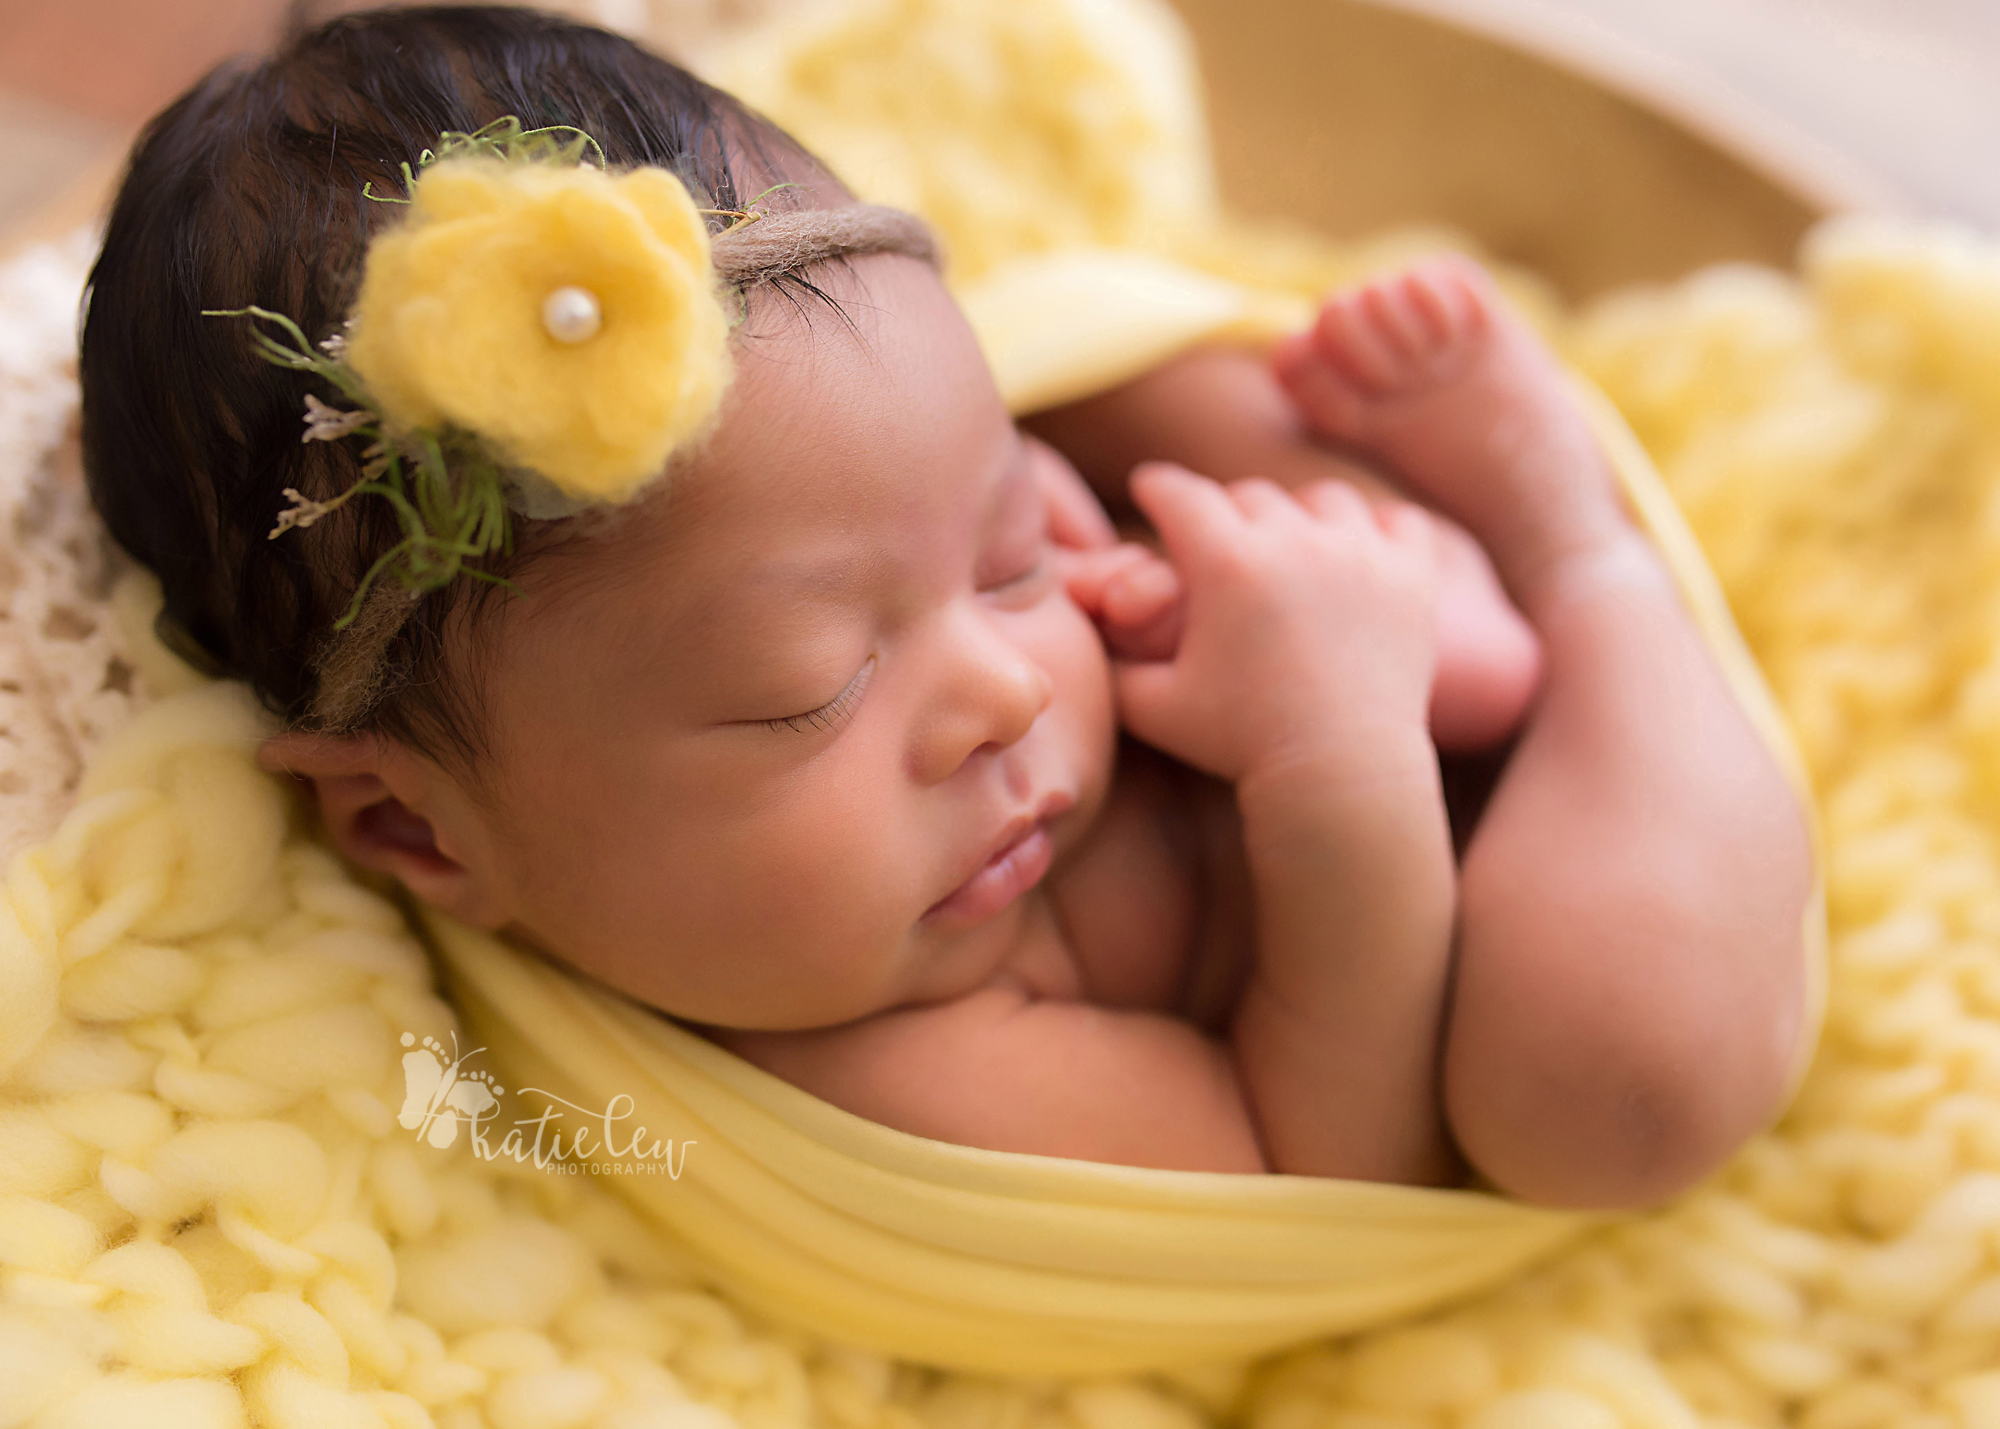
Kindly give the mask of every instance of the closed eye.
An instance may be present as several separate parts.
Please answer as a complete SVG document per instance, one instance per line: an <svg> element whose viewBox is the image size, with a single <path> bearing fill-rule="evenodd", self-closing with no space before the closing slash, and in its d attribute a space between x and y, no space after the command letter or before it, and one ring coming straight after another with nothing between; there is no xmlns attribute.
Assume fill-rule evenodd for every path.
<svg viewBox="0 0 2000 1429"><path fill-rule="evenodd" d="M1018 554L993 574L978 573L976 584L982 594L1019 594L1023 588L1034 586L1054 568L1050 558L1054 547L1044 528L1029 551Z"/></svg>
<svg viewBox="0 0 2000 1429"><path fill-rule="evenodd" d="M800 733L829 731L844 723L858 704L875 667L876 657L871 654L847 686L828 703L804 713L756 721L769 730L785 729Z"/></svg>
<svg viewBox="0 0 2000 1429"><path fill-rule="evenodd" d="M1053 588L1059 585L1060 565L1053 557L1053 547L1044 541L1037 549L1036 557L1030 562L1010 571L1001 579L982 586L980 594L997 608L1018 611L1029 609L1045 599Z"/></svg>

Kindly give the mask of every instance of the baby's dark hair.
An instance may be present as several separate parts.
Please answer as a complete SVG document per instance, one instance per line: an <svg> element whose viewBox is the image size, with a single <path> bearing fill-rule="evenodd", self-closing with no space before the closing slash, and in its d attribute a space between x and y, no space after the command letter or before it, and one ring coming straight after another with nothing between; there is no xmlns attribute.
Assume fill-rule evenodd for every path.
<svg viewBox="0 0 2000 1429"><path fill-rule="evenodd" d="M793 139L722 92L619 36L542 13L503 7L430 7L352 14L290 39L265 62L222 66L153 121L137 143L90 280L81 349L83 453L91 496L114 538L159 578L165 596L160 630L172 646L215 673L243 679L290 725L309 725L319 662L361 577L400 534L386 501L357 501L310 528L267 539L288 487L324 500L359 478L357 441L301 443L304 395L338 400L306 377L259 360L248 321L201 315L253 304L293 317L313 341L337 332L356 295L368 239L399 210L363 195L401 192L401 169L448 130L471 131L509 114L528 127L571 125L593 136L612 166L656 165L677 172L704 207L737 209L778 180L832 181ZM445 668L449 622L475 620L495 586L463 579L421 601L388 653L388 690L365 726L468 769L484 750L475 679ZM561 537L545 529L572 523L516 522L514 554L482 567L502 576ZM774 196L773 207L804 206L795 189Z"/></svg>

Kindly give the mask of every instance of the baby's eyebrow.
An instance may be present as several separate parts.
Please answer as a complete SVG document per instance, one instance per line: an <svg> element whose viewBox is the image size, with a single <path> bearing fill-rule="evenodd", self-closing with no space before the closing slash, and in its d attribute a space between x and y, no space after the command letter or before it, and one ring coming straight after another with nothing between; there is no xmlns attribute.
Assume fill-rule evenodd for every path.
<svg viewBox="0 0 2000 1429"><path fill-rule="evenodd" d="M875 553L848 548L838 549L801 557L782 557L760 563L746 572L746 580L759 588L787 592L802 587L827 588L847 588L865 583L878 573L883 563Z"/></svg>
<svg viewBox="0 0 2000 1429"><path fill-rule="evenodd" d="M831 549L822 552L769 557L750 564L727 580L715 582L692 603L681 623L684 632L698 638L750 622L795 625L800 612L841 604L846 596L871 583L880 571L882 560L872 552Z"/></svg>

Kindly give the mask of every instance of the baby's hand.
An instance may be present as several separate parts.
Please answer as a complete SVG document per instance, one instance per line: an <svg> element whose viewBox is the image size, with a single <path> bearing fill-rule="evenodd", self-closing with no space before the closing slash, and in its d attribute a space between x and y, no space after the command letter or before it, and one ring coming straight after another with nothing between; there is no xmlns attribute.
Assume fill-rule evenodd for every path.
<svg viewBox="0 0 2000 1429"><path fill-rule="evenodd" d="M1220 778L1236 781L1255 768L1303 756L1371 727L1405 723L1424 728L1435 659L1435 557L1428 520L1405 502L1372 507L1350 484L1326 479L1290 492L1258 478L1224 486L1176 467L1155 463L1133 474L1132 497L1157 528L1172 565L1134 555L1107 574L1099 601L1107 631L1113 628L1112 591L1137 586L1125 615L1179 625L1170 658L1129 656L1116 669L1122 719L1136 736ZM1178 590L1147 563L1163 566Z"/></svg>

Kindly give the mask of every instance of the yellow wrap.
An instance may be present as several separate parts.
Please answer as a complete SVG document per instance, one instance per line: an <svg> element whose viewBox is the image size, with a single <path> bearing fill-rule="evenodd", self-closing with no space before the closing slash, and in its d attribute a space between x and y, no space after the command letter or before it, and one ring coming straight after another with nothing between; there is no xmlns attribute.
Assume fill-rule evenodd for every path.
<svg viewBox="0 0 2000 1429"><path fill-rule="evenodd" d="M983 1372L1105 1374L1262 1352L1322 1333L1378 1324L1504 1278L1573 1234L1583 1219L1479 1195L1290 1176L1247 1177L1118 1167L953 1146L881 1127L801 1092L662 1018L467 929L432 919L465 1026L514 1082L548 1089L581 1107L602 1108L622 1093L636 1100L635 1122L690 1143L681 1179L618 1176L614 1182L653 1221L694 1247L732 1297L779 1320L908 1359Z"/></svg>

